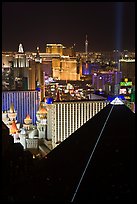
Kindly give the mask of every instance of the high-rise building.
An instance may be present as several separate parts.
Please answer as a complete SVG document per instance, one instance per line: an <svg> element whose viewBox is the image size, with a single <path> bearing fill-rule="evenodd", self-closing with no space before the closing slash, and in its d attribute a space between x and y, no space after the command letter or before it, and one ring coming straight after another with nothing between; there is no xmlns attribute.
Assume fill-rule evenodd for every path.
<svg viewBox="0 0 137 204"><path fill-rule="evenodd" d="M24 119L28 113L32 119L32 123L35 124L36 122L36 113L38 109L39 105L39 96L38 91L34 91L29 90L31 91L6 91L2 92L2 111L6 111L10 109L11 104L13 103L16 111L17 111L17 122L21 123L22 124L24 123Z"/></svg>
<svg viewBox="0 0 137 204"><path fill-rule="evenodd" d="M54 148L60 143L64 140L85 123L102 109L109 103L105 100L101 100L97 101L81 101L59 102L55 102L51 104L47 114L47 138L48 140L52 140L52 147Z"/></svg>
<svg viewBox="0 0 137 204"><path fill-rule="evenodd" d="M131 80L134 86L135 84L135 59L121 59L119 60L120 66L120 71L122 72L122 76L123 78L127 78Z"/></svg>
<svg viewBox="0 0 137 204"><path fill-rule="evenodd" d="M46 47L46 53L52 53L57 54L57 53L61 55L63 55L63 47L65 47L61 44L47 44Z"/></svg>
<svg viewBox="0 0 137 204"><path fill-rule="evenodd" d="M52 65L52 76L54 79L61 80L80 80L80 72L77 71L77 58L75 56L74 52L72 48L66 48L61 44L47 44L46 47L46 52L48 55L49 57L49 53L51 55Z"/></svg>
<svg viewBox="0 0 137 204"><path fill-rule="evenodd" d="M3 81L3 90L35 90L37 87L40 88L41 94L41 99L43 99L45 92L44 94L45 86L45 76L48 76L53 78L56 80L80 80L80 77L83 71L79 70L83 68L82 67L78 65L77 59L75 55L73 47L69 48L67 48L60 44L47 44L46 47L46 52L44 53L40 53L39 47L37 47L37 51L35 53L31 52L24 52L23 47L20 43L19 47L18 52L3 52L2 55L2 59ZM7 81L7 73L12 80ZM8 84L12 82L12 87Z"/></svg>
<svg viewBox="0 0 137 204"><path fill-rule="evenodd" d="M102 71L98 73L95 72L92 76L92 85L94 86L95 90L99 90L100 89L106 92L107 94L112 93L114 94L115 90L115 85L118 85L120 82L122 78L122 72L114 71Z"/></svg>

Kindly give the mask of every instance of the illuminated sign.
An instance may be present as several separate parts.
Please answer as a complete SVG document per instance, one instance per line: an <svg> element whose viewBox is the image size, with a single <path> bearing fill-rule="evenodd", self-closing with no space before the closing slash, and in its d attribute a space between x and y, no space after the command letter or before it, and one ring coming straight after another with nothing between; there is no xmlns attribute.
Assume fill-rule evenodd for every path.
<svg viewBox="0 0 137 204"><path fill-rule="evenodd" d="M130 96L125 96L125 99L130 99Z"/></svg>
<svg viewBox="0 0 137 204"><path fill-rule="evenodd" d="M117 97L115 96L108 96L107 100L111 102ZM118 95L117 98L119 98L121 100L125 100L125 97L122 95Z"/></svg>
<svg viewBox="0 0 137 204"><path fill-rule="evenodd" d="M120 86L132 86L132 82L128 81L126 82L120 82Z"/></svg>
<svg viewBox="0 0 137 204"><path fill-rule="evenodd" d="M123 105L124 104L117 96L111 103L111 104L116 105Z"/></svg>
<svg viewBox="0 0 137 204"><path fill-rule="evenodd" d="M127 82L128 82L128 78L125 78L124 81Z"/></svg>
<svg viewBox="0 0 137 204"><path fill-rule="evenodd" d="M127 91L125 87L124 89L120 89L119 92L119 94L127 94Z"/></svg>

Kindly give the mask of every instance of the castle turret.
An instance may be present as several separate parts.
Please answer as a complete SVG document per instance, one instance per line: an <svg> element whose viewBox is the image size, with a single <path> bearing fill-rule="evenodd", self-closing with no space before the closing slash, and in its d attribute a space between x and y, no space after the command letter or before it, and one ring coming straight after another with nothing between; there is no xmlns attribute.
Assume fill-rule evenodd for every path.
<svg viewBox="0 0 137 204"><path fill-rule="evenodd" d="M24 120L25 125L24 123L23 126L23 127L28 130L30 130L32 128L33 124L32 123L32 119L31 119L29 114L27 114L26 118Z"/></svg>
<svg viewBox="0 0 137 204"><path fill-rule="evenodd" d="M8 112L8 116L10 120L11 121L15 120L16 121L17 112L16 112L14 108L14 104L12 103Z"/></svg>
<svg viewBox="0 0 137 204"><path fill-rule="evenodd" d="M10 107L9 111L7 111L7 115L9 119L6 125L8 125L6 126L10 129L11 126L14 119L15 124L16 123L18 130L20 127L20 123L17 123L16 116L17 118L17 111L15 111L13 102Z"/></svg>
<svg viewBox="0 0 137 204"><path fill-rule="evenodd" d="M25 124L27 124L27 125L32 123L32 118L31 120L29 113L24 120Z"/></svg>
<svg viewBox="0 0 137 204"><path fill-rule="evenodd" d="M13 118L12 124L10 128L10 134L16 134L18 132L18 128L17 127L14 119Z"/></svg>
<svg viewBox="0 0 137 204"><path fill-rule="evenodd" d="M39 133L38 136L39 134L39 139L43 138L44 140L46 138L47 134L47 110L41 105L43 104L40 104L39 109L40 110L38 110L36 115L37 119L36 124L37 122L37 128Z"/></svg>
<svg viewBox="0 0 137 204"><path fill-rule="evenodd" d="M20 142L19 141L19 132L18 134L19 129L18 129L15 121L14 118L10 127L10 133L14 138L14 143Z"/></svg>

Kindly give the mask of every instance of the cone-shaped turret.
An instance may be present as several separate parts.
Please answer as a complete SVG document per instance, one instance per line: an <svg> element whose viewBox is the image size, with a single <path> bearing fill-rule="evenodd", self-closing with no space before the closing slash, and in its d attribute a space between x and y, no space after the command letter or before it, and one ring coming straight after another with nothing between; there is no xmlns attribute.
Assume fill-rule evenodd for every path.
<svg viewBox="0 0 137 204"><path fill-rule="evenodd" d="M17 113L14 108L14 104L12 103L10 107L10 110L8 112L8 116L11 122L14 118L15 121L17 114Z"/></svg>
<svg viewBox="0 0 137 204"><path fill-rule="evenodd" d="M10 107L10 108L9 112L12 113L16 112L15 111L13 102Z"/></svg>
<svg viewBox="0 0 137 204"><path fill-rule="evenodd" d="M43 104L40 104L38 112L38 113L42 114L40 113L44 114L47 114L47 110L41 105Z"/></svg>
<svg viewBox="0 0 137 204"><path fill-rule="evenodd" d="M32 123L32 119L31 119L29 114L28 113L25 119L24 118L24 123L27 124L31 124Z"/></svg>
<svg viewBox="0 0 137 204"><path fill-rule="evenodd" d="M18 128L17 127L14 119L13 118L12 124L10 128L10 133L12 134L16 134L18 132Z"/></svg>
<svg viewBox="0 0 137 204"><path fill-rule="evenodd" d="M47 110L41 105L43 104L40 104L39 109L37 112L36 116L37 116L38 121L40 121L42 119L46 119L47 117Z"/></svg>

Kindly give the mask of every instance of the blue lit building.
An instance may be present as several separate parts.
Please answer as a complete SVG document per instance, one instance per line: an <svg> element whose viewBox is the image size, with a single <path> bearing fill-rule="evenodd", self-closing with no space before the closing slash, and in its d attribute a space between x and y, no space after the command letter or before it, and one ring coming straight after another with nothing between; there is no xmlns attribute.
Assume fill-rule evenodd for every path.
<svg viewBox="0 0 137 204"><path fill-rule="evenodd" d="M115 90L114 90L116 85L120 85L119 84L122 78L122 72L114 71L102 71L98 73L95 72L92 76L92 85L94 86L95 90L99 90L100 89L107 92L108 93L113 92L114 94Z"/></svg>
<svg viewBox="0 0 137 204"><path fill-rule="evenodd" d="M22 124L24 123L24 119L28 113L32 119L33 124L37 123L36 122L36 113L38 109L39 105L39 95L38 91L34 91L28 90L30 91L3 91L2 94L2 111L6 111L10 109L10 106L12 102L14 105L14 107L17 112L17 121Z"/></svg>
<svg viewBox="0 0 137 204"><path fill-rule="evenodd" d="M92 68L92 64L88 62L83 62L82 65L82 75L91 75Z"/></svg>

